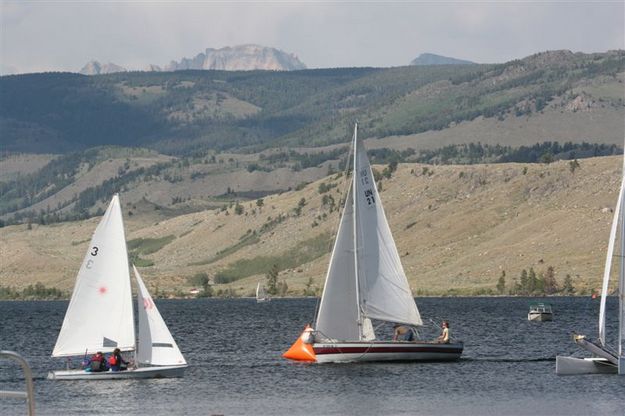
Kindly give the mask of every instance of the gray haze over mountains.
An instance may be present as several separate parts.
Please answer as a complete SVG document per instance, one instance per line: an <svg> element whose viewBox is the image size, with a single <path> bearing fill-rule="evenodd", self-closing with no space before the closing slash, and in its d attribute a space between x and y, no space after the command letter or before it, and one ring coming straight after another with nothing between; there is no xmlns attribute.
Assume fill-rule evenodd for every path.
<svg viewBox="0 0 625 416"><path fill-rule="evenodd" d="M306 69L305 64L301 62L295 54L285 52L274 48L251 44L217 49L209 48L192 58L183 58L178 62L173 60L168 64L162 67L152 64L141 70L148 71L204 70L269 70L284 71ZM80 74L89 75L104 74L118 72L124 72L128 69L112 63L101 64L97 61L90 61L80 70Z"/></svg>
<svg viewBox="0 0 625 416"><path fill-rule="evenodd" d="M295 52L308 68L381 67L404 66L421 52L428 52L485 63L505 62L531 55L539 51L558 50L592 53L625 48L625 1L532 1L480 2L476 0L452 2L263 2L151 1L111 1L82 2L3 0L0 4L0 75L56 71L75 72L91 59L118 64L130 70L141 70L154 63L163 68L171 59L192 58L208 46L219 48L225 46L255 44L271 46L283 51Z"/></svg>

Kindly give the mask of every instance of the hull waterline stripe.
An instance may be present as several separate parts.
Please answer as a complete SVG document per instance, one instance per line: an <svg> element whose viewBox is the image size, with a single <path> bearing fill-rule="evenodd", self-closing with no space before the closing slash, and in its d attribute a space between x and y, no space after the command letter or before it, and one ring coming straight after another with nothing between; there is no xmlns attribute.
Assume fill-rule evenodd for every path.
<svg viewBox="0 0 625 416"><path fill-rule="evenodd" d="M447 348L425 347L416 346L414 347L386 347L366 346L362 347L313 347L315 354L319 355L330 354L352 354L375 353L413 353L417 352L430 353L438 353L459 354L463 353L463 349L457 348Z"/></svg>

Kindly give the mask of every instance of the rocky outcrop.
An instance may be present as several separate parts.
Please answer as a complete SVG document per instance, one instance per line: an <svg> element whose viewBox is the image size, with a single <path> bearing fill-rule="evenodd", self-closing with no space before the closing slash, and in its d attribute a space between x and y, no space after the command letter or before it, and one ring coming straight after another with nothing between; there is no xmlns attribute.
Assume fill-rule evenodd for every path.
<svg viewBox="0 0 625 416"><path fill-rule="evenodd" d="M433 65L459 65L476 64L473 62L444 56L428 53L421 54L410 63L410 65L422 66Z"/></svg>
<svg viewBox="0 0 625 416"><path fill-rule="evenodd" d="M264 70L285 71L306 69L305 64L300 61L297 56L277 49L258 45L249 44L218 49L209 48L192 58L182 58L179 62L171 61L168 65L162 66L150 64L143 67L142 71L151 72L186 70ZM113 63L103 64L95 60L89 62L80 70L80 74L89 75L108 74L118 72L124 72L128 70Z"/></svg>
<svg viewBox="0 0 625 416"><path fill-rule="evenodd" d="M256 45L239 45L241 46L228 47L217 49L210 48L192 58L182 58L179 62L173 61L162 69L165 71L186 70L202 70L269 70L284 71L305 69L307 67L293 54L289 54L278 49Z"/></svg>
<svg viewBox="0 0 625 416"><path fill-rule="evenodd" d="M103 64L95 60L94 60L87 63L79 72L84 75L90 75L107 74L121 72L126 72L127 70L120 66L113 63Z"/></svg>

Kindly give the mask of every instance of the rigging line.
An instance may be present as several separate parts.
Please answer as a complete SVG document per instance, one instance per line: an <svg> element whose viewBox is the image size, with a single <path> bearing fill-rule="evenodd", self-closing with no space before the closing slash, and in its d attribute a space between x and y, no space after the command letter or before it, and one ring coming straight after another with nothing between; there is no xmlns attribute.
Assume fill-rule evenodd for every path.
<svg viewBox="0 0 625 416"><path fill-rule="evenodd" d="M342 172L343 181L342 188L338 189L342 191L339 193L339 199L337 205L337 219L336 226L333 228L336 230L335 241L338 234L338 232L344 209L344 203L341 203L341 199L347 196L351 184L349 179L350 161L353 151L353 140L350 140L350 143L347 155L345 166ZM316 330L316 322L319 310L321 300L321 296L317 297L314 315L314 320L313 325ZM322 286L321 291L322 295L324 288ZM325 287L326 282L324 280L324 285Z"/></svg>

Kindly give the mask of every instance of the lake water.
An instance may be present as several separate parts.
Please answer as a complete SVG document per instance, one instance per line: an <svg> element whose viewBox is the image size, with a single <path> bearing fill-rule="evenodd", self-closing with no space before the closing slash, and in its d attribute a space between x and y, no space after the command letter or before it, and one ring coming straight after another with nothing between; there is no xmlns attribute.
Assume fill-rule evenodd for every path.
<svg viewBox="0 0 625 416"><path fill-rule="evenodd" d="M554 309L554 322L530 323L526 319L530 298L417 298L423 319L450 319L452 336L465 341L465 350L461 361L450 363L389 363L307 365L286 361L280 357L314 315L317 299L279 299L261 305L249 299L160 300L156 303L190 365L184 378L174 379L91 381L47 381L48 370L64 368L64 361L49 358L62 322L68 302L0 302L0 349L17 351L26 357L35 372L36 412L43 415L109 414L114 415L420 415L625 415L625 378L613 375L555 376L555 356L578 352L570 337L572 329L596 335L599 301L588 298L548 298ZM0 361L0 390L23 389L19 368L7 361ZM25 414L25 402L12 399L0 399L0 415ZM611 298L608 304L609 317L616 317L617 299ZM609 335L615 339L616 322L610 322ZM436 336L438 329L432 328L428 336Z"/></svg>

